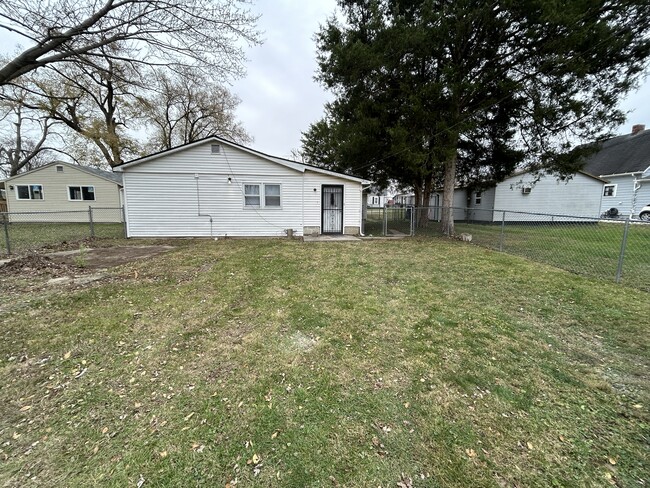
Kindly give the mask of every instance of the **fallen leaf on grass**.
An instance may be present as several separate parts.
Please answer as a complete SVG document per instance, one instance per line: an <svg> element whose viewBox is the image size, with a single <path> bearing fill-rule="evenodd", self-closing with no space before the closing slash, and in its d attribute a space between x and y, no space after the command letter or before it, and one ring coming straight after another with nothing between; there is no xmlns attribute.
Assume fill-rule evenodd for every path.
<svg viewBox="0 0 650 488"><path fill-rule="evenodd" d="M279 432L277 429L271 436L272 439L274 439L278 436Z"/></svg>
<svg viewBox="0 0 650 488"><path fill-rule="evenodd" d="M558 437L561 442L564 442L565 440L564 436L560 435Z"/></svg>
<svg viewBox="0 0 650 488"><path fill-rule="evenodd" d="M400 488L413 488L413 482L412 478L408 477L403 472L401 475L400 481L397 482L397 487Z"/></svg>
<svg viewBox="0 0 650 488"><path fill-rule="evenodd" d="M16 440L16 439L20 438L22 434L20 434L16 432L14 432L12 436L12 438Z"/></svg>
<svg viewBox="0 0 650 488"><path fill-rule="evenodd" d="M533 444L531 442L527 442L526 445L529 450L533 450Z"/></svg>
<svg viewBox="0 0 650 488"><path fill-rule="evenodd" d="M168 452L166 451L162 451L158 453L161 458L166 458L168 456Z"/></svg>
<svg viewBox="0 0 650 488"><path fill-rule="evenodd" d="M109 430L108 427L104 427L101 432L103 433L101 434L106 434L108 431Z"/></svg>
<svg viewBox="0 0 650 488"><path fill-rule="evenodd" d="M608 460L611 465L615 465L617 464L617 460L615 458L609 457Z"/></svg>
<svg viewBox="0 0 650 488"><path fill-rule="evenodd" d="M465 451L467 455L471 458L477 457L476 456L476 452L472 449L466 449Z"/></svg>
<svg viewBox="0 0 650 488"><path fill-rule="evenodd" d="M145 479L141 474L139 478L139 479L136 486L138 487L136 488L141 488L144 484L145 483Z"/></svg>
<svg viewBox="0 0 650 488"><path fill-rule="evenodd" d="M191 413L184 418L184 421L187 421L191 419L195 414L193 411L192 413Z"/></svg>
<svg viewBox="0 0 650 488"><path fill-rule="evenodd" d="M26 411L32 408L32 406L30 405L26 405L20 408L21 413L22 412Z"/></svg>
<svg viewBox="0 0 650 488"><path fill-rule="evenodd" d="M71 351L69 351L64 354L63 359L66 360L70 358L71 356Z"/></svg>

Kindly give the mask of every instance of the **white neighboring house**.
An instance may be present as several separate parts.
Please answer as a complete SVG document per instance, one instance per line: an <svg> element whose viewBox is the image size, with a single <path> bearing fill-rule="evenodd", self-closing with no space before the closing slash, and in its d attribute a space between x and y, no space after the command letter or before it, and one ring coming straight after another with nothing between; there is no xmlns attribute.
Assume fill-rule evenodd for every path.
<svg viewBox="0 0 650 488"><path fill-rule="evenodd" d="M360 234L362 229L362 186L371 183L359 178L268 155L212 135L208 138L118 165L114 170L123 173L125 210L128 237L186 237L261 236L286 236L289 229L297 236L321 234Z"/></svg>
<svg viewBox="0 0 650 488"><path fill-rule="evenodd" d="M393 199L387 195L367 194L367 208L383 208Z"/></svg>
<svg viewBox="0 0 650 488"><path fill-rule="evenodd" d="M538 221L558 221L564 219L540 214L564 215L596 218L600 215L602 187L607 181L584 172L576 172L570 179L560 180L554 175L545 174L535 175L530 172L521 172L513 175L492 187L481 191L470 191L463 189L456 189L454 193L454 207L463 207L454 209L454 220L489 221L501 221L504 217L502 210L508 211L505 215L505 221L533 220ZM432 195L432 206L442 202L442 193ZM435 212L429 217L433 220L439 220L439 213ZM531 213L540 215L532 216Z"/></svg>
<svg viewBox="0 0 650 488"><path fill-rule="evenodd" d="M537 176L527 171L507 178L494 187L479 193L473 191L470 197L471 214L467 217L472 220L499 221L504 218L501 210L509 210L505 216L505 221L532 220L541 221L550 220L557 221L561 218L538 215L534 217L528 214L518 214L512 212L520 212L598 218L600 214L602 188L607 181L584 172L576 172L570 179L562 180L553 175L545 174Z"/></svg>
<svg viewBox="0 0 650 488"><path fill-rule="evenodd" d="M50 163L4 180L4 193L6 197L7 210L12 221L89 222L89 206L97 210L93 212L93 220L97 222L122 222L121 201L122 175L98 169L59 161ZM46 217L42 214L26 214L30 212L55 212Z"/></svg>
<svg viewBox="0 0 650 488"><path fill-rule="evenodd" d="M644 125L638 124L633 126L631 133L609 139L603 143L599 151L587 159L583 170L608 181L601 190L602 198L600 212L603 213L611 209L616 209L619 217L638 217L640 210L645 206L650 204L650 130L646 130Z"/></svg>

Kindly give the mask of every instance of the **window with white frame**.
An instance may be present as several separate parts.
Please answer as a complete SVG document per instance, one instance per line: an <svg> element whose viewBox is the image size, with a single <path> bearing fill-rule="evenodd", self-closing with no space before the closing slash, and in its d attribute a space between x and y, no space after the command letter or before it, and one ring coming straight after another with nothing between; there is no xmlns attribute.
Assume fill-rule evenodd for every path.
<svg viewBox="0 0 650 488"><path fill-rule="evenodd" d="M244 192L245 206L252 207L261 207L260 190L260 184L244 184Z"/></svg>
<svg viewBox="0 0 650 488"><path fill-rule="evenodd" d="M603 196L608 197L615 197L616 195L617 185L615 184L610 184L608 185L604 185L604 189Z"/></svg>
<svg viewBox="0 0 650 488"><path fill-rule="evenodd" d="M265 208L277 208L281 207L281 184L263 184L244 184L244 199L246 207Z"/></svg>
<svg viewBox="0 0 650 488"><path fill-rule="evenodd" d="M42 185L37 185L32 184L28 185L16 185L16 198L19 200L43 200L43 189Z"/></svg>
<svg viewBox="0 0 650 488"><path fill-rule="evenodd" d="M56 172L62 173L63 171L64 173L64 169L63 165L57 165L56 168Z"/></svg>
<svg viewBox="0 0 650 488"><path fill-rule="evenodd" d="M95 191L94 186L68 186L69 199L75 201L95 201Z"/></svg>
<svg viewBox="0 0 650 488"><path fill-rule="evenodd" d="M476 192L475 195L475 205L480 205L482 200L482 192Z"/></svg>
<svg viewBox="0 0 650 488"><path fill-rule="evenodd" d="M264 206L267 207L281 207L281 188L279 184L264 184L265 199Z"/></svg>

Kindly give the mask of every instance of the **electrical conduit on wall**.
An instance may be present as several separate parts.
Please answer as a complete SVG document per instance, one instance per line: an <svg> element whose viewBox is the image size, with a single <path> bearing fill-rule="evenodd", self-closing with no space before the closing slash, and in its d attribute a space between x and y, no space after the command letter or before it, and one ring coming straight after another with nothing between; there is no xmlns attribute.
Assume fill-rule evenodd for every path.
<svg viewBox="0 0 650 488"><path fill-rule="evenodd" d="M210 237L212 238L214 237L213 232L213 216L210 214L202 214L201 211L200 195L199 180L199 174L195 173L194 177L196 182L197 204L198 213L196 214L200 217L209 217L210 227Z"/></svg>

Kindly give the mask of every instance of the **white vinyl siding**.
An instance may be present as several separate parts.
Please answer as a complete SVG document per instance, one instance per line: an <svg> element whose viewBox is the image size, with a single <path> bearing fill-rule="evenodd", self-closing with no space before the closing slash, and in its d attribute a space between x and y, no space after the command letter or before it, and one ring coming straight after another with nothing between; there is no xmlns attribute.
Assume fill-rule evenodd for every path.
<svg viewBox="0 0 650 488"><path fill-rule="evenodd" d="M575 173L571 179L564 181L558 180L554 175L543 175L537 182L534 175L526 173L508 178L497 185L494 203L494 220L499 222L504 216L497 210L504 210L561 215L596 217L600 215L601 198L603 190L603 182L581 173ZM529 215L519 215L509 212L506 216L506 221L529 220L533 218ZM523 188L531 187L530 194L523 194ZM551 217L539 216L539 220L551 220Z"/></svg>

